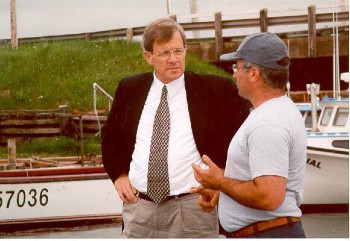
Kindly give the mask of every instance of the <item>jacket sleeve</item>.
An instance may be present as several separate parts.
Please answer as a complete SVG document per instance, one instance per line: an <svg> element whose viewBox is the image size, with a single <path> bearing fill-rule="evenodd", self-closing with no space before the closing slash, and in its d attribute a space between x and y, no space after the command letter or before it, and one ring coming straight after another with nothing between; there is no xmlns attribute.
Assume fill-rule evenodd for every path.
<svg viewBox="0 0 350 241"><path fill-rule="evenodd" d="M115 93L114 100L106 122L101 131L102 143L102 156L104 167L112 181L114 183L117 178L122 174L128 172L130 161L123 160L123 149L121 145L122 141L122 118L123 109L125 109L124 97L125 93L124 88L124 83L122 79L119 84Z"/></svg>
<svg viewBox="0 0 350 241"><path fill-rule="evenodd" d="M212 160L221 168L225 168L227 157L227 152L230 144L233 137L245 120L249 114L250 104L248 101L239 96L238 90L235 84L232 79L228 79L228 81L223 81L218 93L219 93L217 97L214 102L216 107L214 108L217 113L216 121L217 125L216 125L215 142L210 146L215 147L215 150L212 150L213 156Z"/></svg>

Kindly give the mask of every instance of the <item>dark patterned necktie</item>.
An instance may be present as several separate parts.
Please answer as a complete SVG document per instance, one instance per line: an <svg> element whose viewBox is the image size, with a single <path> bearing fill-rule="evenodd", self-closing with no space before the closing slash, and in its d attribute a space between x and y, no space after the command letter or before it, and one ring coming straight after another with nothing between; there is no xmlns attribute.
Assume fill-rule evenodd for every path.
<svg viewBox="0 0 350 241"><path fill-rule="evenodd" d="M168 149L170 126L170 115L168 103L167 98L167 89L165 85L163 86L162 93L160 103L156 112L153 128L150 150L148 173L147 195L157 204L164 200L168 196L170 192L169 178L168 171Z"/></svg>

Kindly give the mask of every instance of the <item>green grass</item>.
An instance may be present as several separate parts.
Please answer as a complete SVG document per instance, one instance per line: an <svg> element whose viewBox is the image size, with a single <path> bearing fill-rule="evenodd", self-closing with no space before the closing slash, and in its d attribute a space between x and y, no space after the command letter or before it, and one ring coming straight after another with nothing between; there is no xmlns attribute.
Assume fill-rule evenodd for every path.
<svg viewBox="0 0 350 241"><path fill-rule="evenodd" d="M8 45L0 45L0 91L10 90L10 97L0 95L0 110L57 109L59 105L67 104L69 113L75 110L84 111L93 109L93 92L92 85L95 81L112 96L120 80L126 76L152 70L143 57L139 42L129 45L124 41L90 41L81 40L77 41L53 42L28 44L20 44L18 49L13 49ZM54 156L67 156L78 155L79 149L77 141L68 138L61 137L45 140L38 139L24 140L19 140L17 144L17 157L24 157L37 156L41 157ZM209 73L229 76L227 73L187 53L186 69L199 73ZM100 138L85 139L85 152L100 154ZM108 110L108 101L98 94L97 108ZM7 146L0 146L0 158L7 158Z"/></svg>
<svg viewBox="0 0 350 241"><path fill-rule="evenodd" d="M71 138L63 137L52 137L54 138L26 139L18 139L16 144L16 148L17 158L26 158L34 156L44 157L67 156L79 156L80 154L79 142ZM92 153L99 155L101 154L101 141L99 136L95 137L91 137L84 139L84 150L85 154ZM8 154L7 146L0 146L0 159L6 159Z"/></svg>
<svg viewBox="0 0 350 241"><path fill-rule="evenodd" d="M140 44L136 43L129 45L124 41L101 41L97 42L81 40L77 41L56 42L29 44L21 44L17 50L13 50L7 45L0 45L0 90L10 90L10 97L0 96L0 103L1 109L54 109L63 104L67 104L70 111L75 110L85 111L93 109L92 83L96 82L112 96L120 79L129 75L152 70L143 58ZM225 72L188 54L186 69L201 73L213 73L228 76ZM100 108L104 109L108 108L107 102L99 97Z"/></svg>

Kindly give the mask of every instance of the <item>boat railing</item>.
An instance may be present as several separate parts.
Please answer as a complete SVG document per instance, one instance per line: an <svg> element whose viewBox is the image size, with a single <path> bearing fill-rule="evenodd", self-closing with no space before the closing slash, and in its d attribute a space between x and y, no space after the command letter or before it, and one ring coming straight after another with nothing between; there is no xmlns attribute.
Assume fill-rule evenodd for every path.
<svg viewBox="0 0 350 241"><path fill-rule="evenodd" d="M345 132L309 132L306 134L310 137L321 137L319 136L328 137L348 137L349 135L349 133Z"/></svg>
<svg viewBox="0 0 350 241"><path fill-rule="evenodd" d="M96 83L93 83L93 91L94 111L98 125L98 127L99 131L95 134L96 136L100 134L101 134L101 126L98 114L97 107L97 91L101 93L109 102L109 110L110 110L112 102L113 102L113 97L106 92L103 88Z"/></svg>

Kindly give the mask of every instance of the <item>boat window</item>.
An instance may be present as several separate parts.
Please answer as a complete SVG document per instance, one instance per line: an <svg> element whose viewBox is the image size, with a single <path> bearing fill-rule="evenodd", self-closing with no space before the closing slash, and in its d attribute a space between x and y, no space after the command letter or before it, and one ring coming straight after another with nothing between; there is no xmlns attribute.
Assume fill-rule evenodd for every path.
<svg viewBox="0 0 350 241"><path fill-rule="evenodd" d="M336 140L332 142L332 145L335 147L347 149L349 149L349 141L347 140Z"/></svg>
<svg viewBox="0 0 350 241"><path fill-rule="evenodd" d="M305 121L305 127L307 128L311 128L312 126L312 124L311 111L307 112L307 113Z"/></svg>
<svg viewBox="0 0 350 241"><path fill-rule="evenodd" d="M345 126L348 118L349 112L350 111L346 108L338 108L334 119L334 126Z"/></svg>
<svg viewBox="0 0 350 241"><path fill-rule="evenodd" d="M305 123L305 127L308 128L312 128L312 116L311 111L307 111L306 114ZM317 114L316 121L316 123L318 119L319 119L321 111L319 110L317 110Z"/></svg>
<svg viewBox="0 0 350 241"><path fill-rule="evenodd" d="M324 110L323 117L322 115L321 125L327 126L329 124L331 116L333 109L333 107L326 107Z"/></svg>

